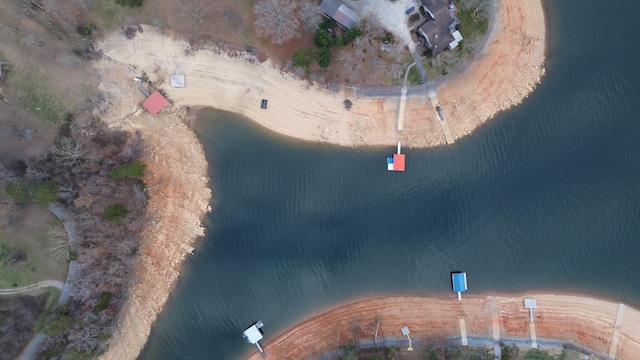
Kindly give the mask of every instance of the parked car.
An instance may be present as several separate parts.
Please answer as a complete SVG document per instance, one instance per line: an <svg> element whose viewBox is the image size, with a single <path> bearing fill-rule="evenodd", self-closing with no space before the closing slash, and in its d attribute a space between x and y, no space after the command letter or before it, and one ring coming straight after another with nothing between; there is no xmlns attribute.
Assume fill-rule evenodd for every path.
<svg viewBox="0 0 640 360"><path fill-rule="evenodd" d="M408 15L412 13L415 9L415 7L413 6L409 8L405 11L406 16L407 15Z"/></svg>

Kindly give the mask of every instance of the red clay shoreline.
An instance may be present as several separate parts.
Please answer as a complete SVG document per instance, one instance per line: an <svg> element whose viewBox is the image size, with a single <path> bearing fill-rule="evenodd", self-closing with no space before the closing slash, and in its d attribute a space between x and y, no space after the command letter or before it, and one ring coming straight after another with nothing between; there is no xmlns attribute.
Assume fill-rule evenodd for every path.
<svg viewBox="0 0 640 360"><path fill-rule="evenodd" d="M465 321L467 336L493 337L495 323L501 338L532 339L528 310L524 308L523 297L537 298L538 308L534 312L536 334L538 339L555 340L590 350L602 357L625 359L635 359L640 352L640 311L624 304L584 296L524 293L516 295L466 295L460 303L455 296L396 296L367 298L345 303L313 315L273 338L268 337L262 342L266 352L271 359L308 359L336 349L340 345L345 345L353 340L351 325L355 321L360 327L359 336L361 342L373 342L371 323L374 316L381 316L380 338L402 338L399 328L403 326L410 326L412 339L461 336L461 319ZM257 360L261 356L254 351L246 360Z"/></svg>

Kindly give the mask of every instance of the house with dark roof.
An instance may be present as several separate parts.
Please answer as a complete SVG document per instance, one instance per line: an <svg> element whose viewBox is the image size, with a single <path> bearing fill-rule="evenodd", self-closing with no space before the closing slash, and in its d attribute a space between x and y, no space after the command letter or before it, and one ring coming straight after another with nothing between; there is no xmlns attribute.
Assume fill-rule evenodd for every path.
<svg viewBox="0 0 640 360"><path fill-rule="evenodd" d="M458 22L455 16L456 7L452 1L446 0L420 0L427 13L428 17L427 21L418 28L418 33L424 38L426 47L431 50L432 54L435 55L446 49L452 50L456 48L463 37L457 29Z"/></svg>
<svg viewBox="0 0 640 360"><path fill-rule="evenodd" d="M323 0L320 6L320 11L326 16L334 20L341 26L346 29L352 29L360 22L360 18L356 12L338 0Z"/></svg>

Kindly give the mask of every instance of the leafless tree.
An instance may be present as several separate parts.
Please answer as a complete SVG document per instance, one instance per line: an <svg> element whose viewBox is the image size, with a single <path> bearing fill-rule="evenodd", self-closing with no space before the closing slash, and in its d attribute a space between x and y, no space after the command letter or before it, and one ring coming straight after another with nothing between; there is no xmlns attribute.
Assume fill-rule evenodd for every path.
<svg viewBox="0 0 640 360"><path fill-rule="evenodd" d="M399 78L401 76L402 72L402 68L401 64L397 63L392 65L387 69L387 74L390 78L395 79Z"/></svg>
<svg viewBox="0 0 640 360"><path fill-rule="evenodd" d="M338 57L338 61L339 61L343 69L347 71L347 72L354 71L358 65L359 64L357 60L354 56L354 54L348 51L342 51Z"/></svg>
<svg viewBox="0 0 640 360"><path fill-rule="evenodd" d="M360 343L359 339L360 327L356 318L352 318L351 325L350 327L353 334L356 345L359 351L360 347Z"/></svg>
<svg viewBox="0 0 640 360"><path fill-rule="evenodd" d="M55 258L66 260L70 260L72 252L75 251L75 244L70 243L68 235L65 230L57 226L52 228L48 232L49 236L53 242L53 245L50 250Z"/></svg>
<svg viewBox="0 0 640 360"><path fill-rule="evenodd" d="M88 153L88 152L83 145L75 143L71 138L65 137L58 141L57 145L52 152L62 163L72 166L84 160Z"/></svg>
<svg viewBox="0 0 640 360"><path fill-rule="evenodd" d="M362 51L368 44L368 39L367 39L364 37L357 37L353 42L354 46L358 51L358 53L362 52Z"/></svg>
<svg viewBox="0 0 640 360"><path fill-rule="evenodd" d="M379 315L377 315L373 317L371 324L374 334L374 346L378 347L377 346L377 342L379 337L379 334L380 326L382 322L382 317Z"/></svg>
<svg viewBox="0 0 640 360"><path fill-rule="evenodd" d="M288 0L262 0L253 7L256 14L255 24L258 32L262 35L267 36L271 36L272 42L276 44L281 44L290 40L295 37L301 37L299 32L300 22L295 10L298 3Z"/></svg>
<svg viewBox="0 0 640 360"><path fill-rule="evenodd" d="M212 7L209 1L203 0L183 0L182 3L184 7L193 18L199 22L202 23L206 17L210 15Z"/></svg>
<svg viewBox="0 0 640 360"><path fill-rule="evenodd" d="M299 13L299 18L302 19L302 25L304 29L314 34L318 29L323 17L320 11L318 4L314 2L304 1L306 2L302 2L301 7Z"/></svg>

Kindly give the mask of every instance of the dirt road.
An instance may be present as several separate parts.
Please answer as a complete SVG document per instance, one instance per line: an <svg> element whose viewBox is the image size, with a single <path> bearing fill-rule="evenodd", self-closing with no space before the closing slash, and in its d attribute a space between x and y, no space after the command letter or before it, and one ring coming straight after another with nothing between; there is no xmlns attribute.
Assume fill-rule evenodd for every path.
<svg viewBox="0 0 640 360"><path fill-rule="evenodd" d="M15 295L25 293L31 293L40 289L50 287L54 287L62 290L64 283L58 280L44 280L37 283L21 287L16 288L0 289L0 296L4 296Z"/></svg>

